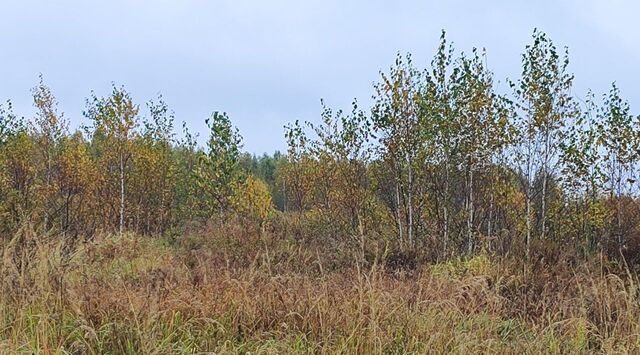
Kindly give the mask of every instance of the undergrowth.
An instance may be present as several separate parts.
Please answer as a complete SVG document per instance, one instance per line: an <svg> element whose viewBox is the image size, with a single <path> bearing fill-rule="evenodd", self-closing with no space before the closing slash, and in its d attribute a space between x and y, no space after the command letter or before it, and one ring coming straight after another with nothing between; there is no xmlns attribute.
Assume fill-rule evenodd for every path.
<svg viewBox="0 0 640 355"><path fill-rule="evenodd" d="M69 243L23 230L2 245L0 316L0 353L164 354L209 352L222 353L561 353L624 353L640 351L640 309L636 273L604 268L594 260L572 269L543 265L524 267L521 261L484 255L432 264L419 262L410 270L389 268L383 252L369 260L360 259L354 254L352 263L336 263L319 249L304 247L295 241L264 237L237 243L220 237L208 238L194 236L173 241L130 234L99 236L88 242Z"/></svg>

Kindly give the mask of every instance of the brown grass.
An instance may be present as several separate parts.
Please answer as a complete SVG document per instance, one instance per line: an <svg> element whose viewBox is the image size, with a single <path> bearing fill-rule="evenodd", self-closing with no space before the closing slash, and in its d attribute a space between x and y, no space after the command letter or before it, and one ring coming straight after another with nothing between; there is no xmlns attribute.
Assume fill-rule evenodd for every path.
<svg viewBox="0 0 640 355"><path fill-rule="evenodd" d="M389 270L381 258L337 267L321 251L289 241L265 239L241 242L221 238L186 240L172 244L164 240L127 235L101 237L70 249L58 240L48 240L24 229L3 246L1 271L2 289L0 304L0 353L158 354L212 352L221 353L633 353L640 351L640 308L637 279L631 274L606 272L594 263L570 270L566 267L538 266L525 273L516 261L492 259L482 255L472 259L420 266L415 270Z"/></svg>

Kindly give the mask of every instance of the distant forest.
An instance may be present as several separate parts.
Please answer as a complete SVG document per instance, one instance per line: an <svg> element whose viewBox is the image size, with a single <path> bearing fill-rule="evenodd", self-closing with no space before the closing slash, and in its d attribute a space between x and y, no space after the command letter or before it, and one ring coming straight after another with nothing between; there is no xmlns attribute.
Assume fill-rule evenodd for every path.
<svg viewBox="0 0 640 355"><path fill-rule="evenodd" d="M183 124L178 140L176 118L161 96L144 104L134 102L128 90L115 84L109 96L89 95L84 113L86 125L74 131L43 78L31 91L37 114L25 120L13 112L10 101L0 106L0 235L9 237L24 228L63 238L71 244L90 239L98 233L132 233L159 236L177 236L195 226L231 223L260 232L279 230L284 238L316 240L328 248L351 248L366 255L381 244L401 255L419 255L429 261L486 253L540 259L581 258L596 254L630 263L640 263L640 206L638 197L640 158L640 116L635 116L615 84L601 91L575 94L567 49L558 47L543 33L535 30L521 57L521 76L508 82L508 92L498 92L483 49L462 53L453 49L444 34L430 64L418 66L408 54L400 54L372 87L372 108L361 108L356 101L345 111L322 106L319 122L293 122L284 128L288 151L257 157L242 151L242 137L226 113L215 112L206 120L209 130L205 146L197 145L195 135Z"/></svg>

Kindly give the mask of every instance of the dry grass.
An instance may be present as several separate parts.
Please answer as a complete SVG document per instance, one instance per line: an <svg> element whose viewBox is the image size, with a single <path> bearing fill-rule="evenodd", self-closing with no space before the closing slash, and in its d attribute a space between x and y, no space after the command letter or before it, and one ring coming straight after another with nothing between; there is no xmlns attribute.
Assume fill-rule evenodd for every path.
<svg viewBox="0 0 640 355"><path fill-rule="evenodd" d="M631 353L640 351L640 308L637 279L629 274L615 275L587 265L574 270L541 265L525 275L517 262L491 259L485 256L420 267L412 271L392 271L378 261L335 268L323 253L285 241L233 243L206 242L170 244L165 241L131 235L103 237L66 250L59 241L49 241L24 230L3 246L1 271L2 285L0 304L0 353L158 354L211 352L222 353L589 353Z"/></svg>

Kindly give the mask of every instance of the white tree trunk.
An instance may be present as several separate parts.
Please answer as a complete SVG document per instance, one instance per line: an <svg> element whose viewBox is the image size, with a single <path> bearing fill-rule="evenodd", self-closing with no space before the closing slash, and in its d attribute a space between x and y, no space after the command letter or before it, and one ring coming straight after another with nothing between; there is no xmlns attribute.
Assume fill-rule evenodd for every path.
<svg viewBox="0 0 640 355"><path fill-rule="evenodd" d="M469 172L468 193L468 207L467 205L468 210L467 223L467 232L468 254L471 255L473 251L474 244L473 235L473 229L474 207L474 198L473 194L474 186L474 171L472 167Z"/></svg>
<svg viewBox="0 0 640 355"><path fill-rule="evenodd" d="M124 157L122 153L120 155L120 200L119 223L119 233L121 234L123 233L124 225L125 201L125 166Z"/></svg>
<svg viewBox="0 0 640 355"><path fill-rule="evenodd" d="M413 177L413 173L410 160L408 163L408 220L408 237L411 248L413 248L415 243L413 232Z"/></svg>
<svg viewBox="0 0 640 355"><path fill-rule="evenodd" d="M449 235L449 215L448 210L449 188L449 169L448 156L445 162L445 189L443 203L443 212L444 222L443 231L444 249L445 259L448 253Z"/></svg>
<svg viewBox="0 0 640 355"><path fill-rule="evenodd" d="M402 223L402 219L400 210L401 206L400 191L400 183L398 174L396 173L395 191L396 195L396 218L398 227L399 237L400 242L401 246L404 246L403 228Z"/></svg>

